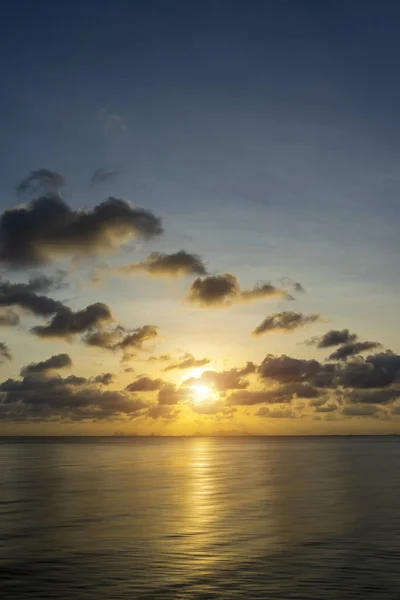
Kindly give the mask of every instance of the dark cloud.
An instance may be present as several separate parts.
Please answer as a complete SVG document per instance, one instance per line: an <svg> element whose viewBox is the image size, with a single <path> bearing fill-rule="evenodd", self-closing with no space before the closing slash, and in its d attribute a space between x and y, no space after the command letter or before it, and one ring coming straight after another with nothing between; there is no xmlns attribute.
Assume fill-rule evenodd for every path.
<svg viewBox="0 0 400 600"><path fill-rule="evenodd" d="M308 383L292 382L276 388L265 390L252 391L246 390L242 390L232 393L227 399L227 404L232 405L247 405L264 404L289 403L298 398L304 398L306 399L318 397L319 391Z"/></svg>
<svg viewBox="0 0 400 600"><path fill-rule="evenodd" d="M181 388L177 388L174 384L170 383L166 383L160 390L158 394L158 405L175 405L186 400L187 398L187 391Z"/></svg>
<svg viewBox="0 0 400 600"><path fill-rule="evenodd" d="M6 343L0 342L0 361L5 360L11 361L13 357L12 356L11 352Z"/></svg>
<svg viewBox="0 0 400 600"><path fill-rule="evenodd" d="M19 315L10 309L4 312L0 313L0 327L9 326L18 326L20 322L20 318Z"/></svg>
<svg viewBox="0 0 400 600"><path fill-rule="evenodd" d="M376 349L382 347L382 343L367 341L365 342L353 342L347 343L343 345L338 348L329 356L329 360L346 360L350 357L355 356L364 352L370 350Z"/></svg>
<svg viewBox="0 0 400 600"><path fill-rule="evenodd" d="M342 330L331 330L327 332L320 338L314 338L309 341L309 345L314 345L320 348L326 348L336 346L343 344L347 344L355 342L358 338L357 334L351 333L347 328Z"/></svg>
<svg viewBox="0 0 400 600"><path fill-rule="evenodd" d="M36 363L32 363L22 368L20 372L21 376L25 376L30 375L37 373L43 373L50 370L71 367L72 365L72 361L69 355L65 353L55 355L44 361Z"/></svg>
<svg viewBox="0 0 400 600"><path fill-rule="evenodd" d="M284 311L279 313L275 313L269 316L253 331L253 335L258 336L267 333L276 331L287 332L291 332L297 329L316 322L320 319L320 314L303 315L303 314L291 311Z"/></svg>
<svg viewBox="0 0 400 600"><path fill-rule="evenodd" d="M346 393L345 399L347 403L366 404L389 404L394 402L400 398L400 388L384 388L386 389L368 390L353 390Z"/></svg>
<svg viewBox="0 0 400 600"><path fill-rule="evenodd" d="M166 367L163 371L168 371L176 369L186 369L198 367L201 367L211 362L209 358L196 359L191 353L187 353L177 362L171 364Z"/></svg>
<svg viewBox="0 0 400 600"><path fill-rule="evenodd" d="M256 368L254 364L249 361L246 366L242 368L234 368L229 370L217 372L218 371L204 371L200 377L196 378L190 378L184 381L184 385L188 387L196 385L203 385L215 387L218 391L225 391L235 389L244 389L248 387L249 383L245 378L248 375L255 372Z"/></svg>
<svg viewBox="0 0 400 600"><path fill-rule="evenodd" d="M112 315L109 307L105 304L97 302L81 310L75 311L65 306L55 314L49 322L43 326L37 326L32 329L32 332L42 338L49 337L61 337L68 338L77 334L83 333L96 327L105 322L112 320Z"/></svg>
<svg viewBox="0 0 400 600"><path fill-rule="evenodd" d="M119 173L116 171L110 171L106 169L102 168L97 168L94 172L91 177L90 182L92 185L101 184L112 182L114 182Z"/></svg>
<svg viewBox="0 0 400 600"><path fill-rule="evenodd" d="M38 170L34 170L17 185L16 188L18 194L29 193L33 194L42 193L58 193L65 183L64 178L61 174L47 169L40 169Z"/></svg>
<svg viewBox="0 0 400 600"><path fill-rule="evenodd" d="M317 360L298 359L283 355L278 357L270 354L265 357L258 370L261 377L279 381L280 383L297 382L312 382L317 374L322 370L322 366Z"/></svg>
<svg viewBox="0 0 400 600"><path fill-rule="evenodd" d="M171 358L172 357L168 354L164 354L164 355L148 357L147 362L165 362L170 360Z"/></svg>
<svg viewBox="0 0 400 600"><path fill-rule="evenodd" d="M143 261L131 263L132 264L116 269L119 273L128 275L138 272L144 272L150 275L157 276L170 276L170 277L195 274L200 275L204 275L207 273L206 268L200 256L186 252L185 250L181 250L175 253L169 254L154 252L152 253Z"/></svg>
<svg viewBox="0 0 400 600"><path fill-rule="evenodd" d="M271 418L297 418L298 415L292 410L289 408L284 408L278 409L280 408L271 409L267 407L261 407L255 414L255 416Z"/></svg>
<svg viewBox="0 0 400 600"><path fill-rule="evenodd" d="M104 373L96 376L90 380L94 383L107 386L114 382L114 375L111 373Z"/></svg>
<svg viewBox="0 0 400 600"><path fill-rule="evenodd" d="M241 290L238 279L232 274L226 273L220 275L198 278L192 283L186 300L203 307L226 307L235 303L256 301L257 300L270 297L288 297L287 291L277 288L273 285L269 283L259 283L253 288L249 290Z"/></svg>
<svg viewBox="0 0 400 600"><path fill-rule="evenodd" d="M57 421L64 420L71 421L130 419L140 414L152 404L126 391L105 391L94 385L94 381L72 375L64 379L60 377L49 377L37 374L28 376L20 380L10 379L0 384L0 419L19 421Z"/></svg>
<svg viewBox="0 0 400 600"><path fill-rule="evenodd" d="M337 369L338 377L340 384L346 388L366 389L371 388L384 388L399 380L400 374L400 355L388 351L369 356L365 359L360 357L347 363L340 368Z"/></svg>
<svg viewBox="0 0 400 600"><path fill-rule="evenodd" d="M5 306L9 307L13 306L21 308L37 316L48 317L58 312L68 310L62 302L53 299L47 296L37 294L38 284L37 280L31 280L28 284L20 283L12 283L8 281L0 280L0 306Z"/></svg>
<svg viewBox="0 0 400 600"><path fill-rule="evenodd" d="M0 261L14 267L38 265L50 261L53 255L91 255L117 248L130 236L149 238L162 234L161 222L152 212L132 207L128 202L111 197L90 210L72 210L58 195L47 195L31 202L28 206L12 208L6 211L0 216Z"/></svg>
<svg viewBox="0 0 400 600"><path fill-rule="evenodd" d="M165 404L159 404L152 406L146 411L145 416L149 417L155 420L162 418L163 419L172 420L176 418L179 414L179 410L172 406Z"/></svg>
<svg viewBox="0 0 400 600"><path fill-rule="evenodd" d="M141 377L127 386L126 386L125 390L133 392L147 392L159 390L166 384L161 378L154 379L147 377Z"/></svg>
<svg viewBox="0 0 400 600"><path fill-rule="evenodd" d="M372 404L368 405L347 405L342 408L342 413L344 416L365 417L374 417L382 413L382 409L378 406Z"/></svg>
<svg viewBox="0 0 400 600"><path fill-rule="evenodd" d="M150 325L145 325L133 330L127 330L121 326L117 326L112 329L90 331L84 336L83 340L86 344L114 351L121 350L125 355L129 354L132 349L141 349L144 343L158 337L158 330L156 326Z"/></svg>

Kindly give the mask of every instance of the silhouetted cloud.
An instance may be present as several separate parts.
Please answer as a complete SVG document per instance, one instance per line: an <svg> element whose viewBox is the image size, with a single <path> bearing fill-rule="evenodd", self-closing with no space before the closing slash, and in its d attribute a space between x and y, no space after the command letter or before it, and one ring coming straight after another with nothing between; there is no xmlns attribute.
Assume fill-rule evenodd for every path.
<svg viewBox="0 0 400 600"><path fill-rule="evenodd" d="M32 332L38 336L43 338L48 337L61 337L68 338L77 334L83 333L96 327L105 322L112 320L112 314L108 306L103 303L97 302L81 310L75 311L67 307L64 307L56 313L46 325L32 328Z"/></svg>
<svg viewBox="0 0 400 600"><path fill-rule="evenodd" d="M54 255L91 255L113 250L118 247L131 236L150 238L162 234L161 221L150 211L133 207L126 201L111 197L90 210L72 210L58 195L46 195L31 202L26 206L13 208L5 211L0 218L0 261L14 267L38 265L50 261Z"/></svg>
<svg viewBox="0 0 400 600"><path fill-rule="evenodd" d="M317 397L319 392L316 388L306 383L293 382L272 389L252 391L250 390L242 390L234 392L227 398L226 402L230 405L246 405L265 404L288 403L297 398L303 398L307 399Z"/></svg>
<svg viewBox="0 0 400 600"><path fill-rule="evenodd" d="M320 319L320 314L303 315L303 314L291 311L283 311L285 312L275 313L265 318L263 322L253 330L253 335L258 336L271 332L277 331L286 332L291 332L297 329L316 322Z"/></svg>
<svg viewBox="0 0 400 600"><path fill-rule="evenodd" d="M13 306L21 308L37 316L48 317L58 312L66 310L65 306L62 302L53 299L47 296L39 295L34 290L38 289L38 282L34 280L27 284L19 283L12 283L8 281L0 280L0 306Z"/></svg>
<svg viewBox="0 0 400 600"><path fill-rule="evenodd" d="M90 183L93 185L102 184L115 181L119 171L109 171L103 168L99 168L95 170L90 179Z"/></svg>
<svg viewBox="0 0 400 600"><path fill-rule="evenodd" d="M342 330L331 330L327 332L320 338L316 337L309 340L308 344L317 346L319 348L326 348L336 346L343 344L347 344L355 342L358 338L357 334L351 333L347 328Z"/></svg>
<svg viewBox="0 0 400 600"><path fill-rule="evenodd" d="M382 347L382 343L367 341L365 342L357 342L347 343L343 345L338 348L329 356L329 360L347 360L347 358L360 354L366 351L376 349Z"/></svg>
<svg viewBox="0 0 400 600"><path fill-rule="evenodd" d="M255 372L256 368L254 364L249 361L246 366L242 368L234 368L229 370L221 371L207 370L202 373L200 377L196 378L190 378L184 381L184 385L188 387L198 385L203 385L215 387L218 391L225 391L235 389L244 389L248 387L249 383L245 378L246 376Z"/></svg>
<svg viewBox="0 0 400 600"><path fill-rule="evenodd" d="M255 416L271 418L297 418L297 415L292 409L288 408L278 409L280 408L271 409L267 407L261 407L255 414Z"/></svg>
<svg viewBox="0 0 400 600"><path fill-rule="evenodd" d="M144 409L149 408L152 404L126 391L104 391L94 384L95 378L90 380L72 375L66 378L56 377L47 377L44 373L27 376L20 380L9 379L0 384L0 419L18 421L56 421L60 420L79 421L130 419L142 413Z"/></svg>
<svg viewBox="0 0 400 600"><path fill-rule="evenodd" d="M312 381L317 374L323 369L322 365L317 361L313 359L298 359L283 355L278 357L270 354L265 357L258 370L261 377L275 380L284 383L295 381L300 382Z"/></svg>
<svg viewBox="0 0 400 600"><path fill-rule="evenodd" d="M159 404L152 406L146 411L145 416L146 416L155 420L160 419L174 420L179 414L179 410L176 407L165 404Z"/></svg>
<svg viewBox="0 0 400 600"><path fill-rule="evenodd" d="M98 384L107 386L114 382L114 376L113 374L108 372L109 373L106 373L100 374L91 379L92 382Z"/></svg>
<svg viewBox="0 0 400 600"><path fill-rule="evenodd" d="M181 250L175 253L168 254L157 252L153 252L143 261L135 262L123 267L113 270L119 273L127 275L143 272L153 276L163 276L174 277L194 274L201 275L205 275L207 271L202 259L198 255L189 253L184 250Z"/></svg>
<svg viewBox="0 0 400 600"><path fill-rule="evenodd" d="M360 357L343 365L340 369L337 369L338 377L340 384L346 388L366 389L371 388L383 388L391 385L400 378L400 355L388 351L368 356L366 359Z"/></svg>
<svg viewBox="0 0 400 600"><path fill-rule="evenodd" d="M386 389L366 390L352 390L347 392L345 397L347 403L366 404L389 404L394 402L400 398L400 388L384 388Z"/></svg>
<svg viewBox="0 0 400 600"><path fill-rule="evenodd" d="M192 368L201 367L211 362L209 358L196 359L191 353L187 353L178 361L167 366L163 371L168 371L176 369L187 369Z"/></svg>
<svg viewBox="0 0 400 600"><path fill-rule="evenodd" d="M170 360L171 358L172 357L168 354L162 354L164 355L156 356L152 356L147 359L147 362L165 362Z"/></svg>
<svg viewBox="0 0 400 600"><path fill-rule="evenodd" d="M365 417L374 417L378 415L378 414L382 414L382 410L379 406L371 405L347 405L342 408L342 413L344 416Z"/></svg>
<svg viewBox="0 0 400 600"><path fill-rule="evenodd" d="M21 376L25 376L30 375L37 373L42 373L46 372L50 370L71 367L72 365L72 361L69 355L65 353L61 353L63 354L54 355L47 360L36 363L30 363L29 365L22 367L20 372Z"/></svg>
<svg viewBox="0 0 400 600"><path fill-rule="evenodd" d="M6 343L0 342L0 361L5 360L11 361L13 357L9 348Z"/></svg>
<svg viewBox="0 0 400 600"><path fill-rule="evenodd" d="M18 326L20 322L20 318L19 315L10 309L4 312L0 313L0 327L4 327L8 326L12 327L14 326Z"/></svg>
<svg viewBox="0 0 400 600"><path fill-rule="evenodd" d="M222 400L211 400L213 401L197 403L195 402L190 405L193 412L202 415L214 415L218 413L222 412L226 409Z"/></svg>
<svg viewBox="0 0 400 600"><path fill-rule="evenodd" d="M144 343L158 337L158 327L151 325L145 325L132 330L127 330L121 326L116 326L111 329L90 331L83 337L83 341L89 345L95 346L114 351L121 350L127 355L133 349L141 349Z"/></svg>
<svg viewBox="0 0 400 600"><path fill-rule="evenodd" d="M125 390L133 392L149 392L159 390L166 384L162 379L158 378L154 379L147 377L141 377L127 386L126 386Z"/></svg>
<svg viewBox="0 0 400 600"><path fill-rule="evenodd" d="M33 194L40 193L58 193L65 183L64 178L61 174L47 169L32 170L29 175L24 178L16 187L17 192L18 194L29 193Z"/></svg>
<svg viewBox="0 0 400 600"><path fill-rule="evenodd" d="M182 388L177 388L174 384L170 383L166 383L160 390L158 394L158 405L175 405L187 399L187 391Z"/></svg>
<svg viewBox="0 0 400 600"><path fill-rule="evenodd" d="M219 275L197 278L192 284L186 299L191 303L196 304L202 307L228 307L234 303L249 302L271 297L288 297L287 292L269 283L259 283L250 290L241 290L237 277L228 273Z"/></svg>

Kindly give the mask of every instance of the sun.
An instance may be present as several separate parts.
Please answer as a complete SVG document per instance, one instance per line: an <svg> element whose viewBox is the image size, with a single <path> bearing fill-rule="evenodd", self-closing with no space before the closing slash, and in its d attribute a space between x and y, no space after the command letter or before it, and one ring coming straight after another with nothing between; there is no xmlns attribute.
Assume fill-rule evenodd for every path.
<svg viewBox="0 0 400 600"><path fill-rule="evenodd" d="M195 385L197 386L193 386L194 398L196 402L202 402L212 394L211 390L209 387L202 385Z"/></svg>

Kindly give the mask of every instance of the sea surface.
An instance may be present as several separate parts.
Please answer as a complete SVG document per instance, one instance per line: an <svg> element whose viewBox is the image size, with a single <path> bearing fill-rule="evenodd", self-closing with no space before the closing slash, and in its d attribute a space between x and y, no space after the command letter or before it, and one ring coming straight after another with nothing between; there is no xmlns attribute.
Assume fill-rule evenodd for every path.
<svg viewBox="0 0 400 600"><path fill-rule="evenodd" d="M353 599L400 600L400 437L338 437L334 438L29 438L0 438L0 599L120 600L219 599L267 600L284 599Z"/></svg>

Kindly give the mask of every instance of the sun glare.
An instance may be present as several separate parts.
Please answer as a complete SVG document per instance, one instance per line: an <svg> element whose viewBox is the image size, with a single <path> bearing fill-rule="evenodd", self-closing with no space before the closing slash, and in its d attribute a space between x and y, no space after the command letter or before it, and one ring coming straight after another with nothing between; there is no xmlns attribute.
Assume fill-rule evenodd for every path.
<svg viewBox="0 0 400 600"><path fill-rule="evenodd" d="M211 391L209 387L202 385L195 385L197 386L193 386L193 389L195 401L200 402L204 400L211 395Z"/></svg>

